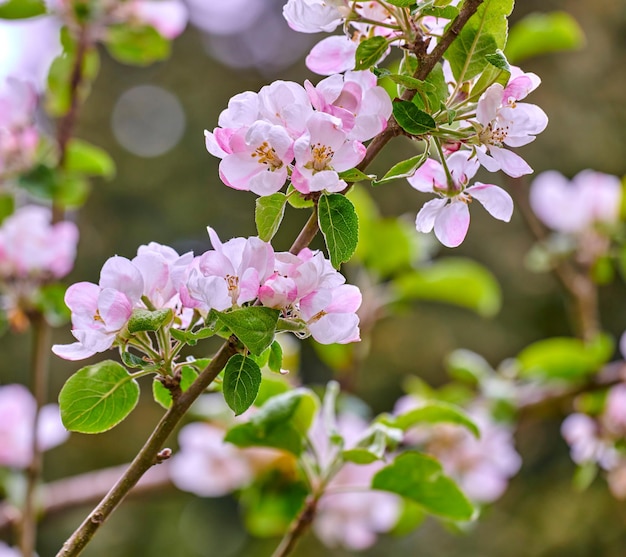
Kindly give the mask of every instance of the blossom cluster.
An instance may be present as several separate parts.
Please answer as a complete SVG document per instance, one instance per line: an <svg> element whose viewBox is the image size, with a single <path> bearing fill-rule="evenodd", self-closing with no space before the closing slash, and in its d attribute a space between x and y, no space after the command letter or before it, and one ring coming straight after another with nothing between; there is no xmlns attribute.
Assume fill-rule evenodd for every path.
<svg viewBox="0 0 626 557"><path fill-rule="evenodd" d="M63 359L80 360L111 348L118 341L129 340L126 326L135 309L171 309L173 317L171 325L184 329L198 325L193 315L206 317L211 310L223 311L256 303L279 310L283 318L291 321L302 335L310 335L320 343L346 343L359 340L358 317L355 313L361 302L361 294L356 286L345 284L345 279L321 253L305 249L297 255L286 252L275 253L271 245L257 238L235 238L222 243L214 229L208 228L213 249L195 257L191 252L180 256L173 248L155 243L141 246L133 259L115 256L106 261L101 271L99 283L79 282L69 287L64 299L72 314L72 334L78 341L68 345L55 345L52 350Z"/></svg>
<svg viewBox="0 0 626 557"><path fill-rule="evenodd" d="M295 82L277 81L264 87L257 93L248 91L234 96L219 117L218 126L211 132L205 131L207 151L220 159L219 172L223 182L234 189L251 191L262 197L279 191L289 179L296 190L303 194L322 191L340 192L348 185L340 178L339 173L356 167L365 155L365 148L362 142L370 139L385 129L392 107L388 94L377 83L375 75L367 70L328 77L315 86L307 81L303 87Z"/></svg>

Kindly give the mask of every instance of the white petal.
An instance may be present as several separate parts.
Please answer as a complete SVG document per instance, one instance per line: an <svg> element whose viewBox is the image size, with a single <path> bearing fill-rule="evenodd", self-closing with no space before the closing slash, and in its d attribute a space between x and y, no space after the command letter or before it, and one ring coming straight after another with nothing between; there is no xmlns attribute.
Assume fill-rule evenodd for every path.
<svg viewBox="0 0 626 557"><path fill-rule="evenodd" d="M504 190L496 185L484 184L477 182L475 185L465 190L473 198L477 199L494 218L507 222L509 222L511 218L513 210L513 201L510 195Z"/></svg>

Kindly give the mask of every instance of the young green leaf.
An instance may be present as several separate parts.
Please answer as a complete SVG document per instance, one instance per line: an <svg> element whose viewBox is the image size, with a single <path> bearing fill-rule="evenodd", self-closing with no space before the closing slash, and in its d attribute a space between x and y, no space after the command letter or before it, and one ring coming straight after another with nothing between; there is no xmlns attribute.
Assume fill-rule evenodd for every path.
<svg viewBox="0 0 626 557"><path fill-rule="evenodd" d="M358 218L354 207L350 200L340 194L323 194L320 198L318 204L318 215L319 225L324 237L332 265L336 268L351 258L355 251L358 243Z"/></svg>
<svg viewBox="0 0 626 557"><path fill-rule="evenodd" d="M259 356L264 350L270 346L274 338L279 312L270 308L256 306L252 306L227 312L217 312L220 321L231 330L252 353Z"/></svg>
<svg viewBox="0 0 626 557"><path fill-rule="evenodd" d="M379 180L372 183L376 186L395 180L408 177L413 175L417 169L421 167L428 158L429 153L427 149L421 154L410 158L404 161L402 161L396 164Z"/></svg>
<svg viewBox="0 0 626 557"><path fill-rule="evenodd" d="M377 472L372 481L372 488L392 492L417 502L428 512L455 521L469 521L475 516L475 509L453 480L446 476L440 463L433 458L420 453L411 451L399 455L392 464Z"/></svg>
<svg viewBox="0 0 626 557"><path fill-rule="evenodd" d="M393 106L393 114L396 120L402 129L408 133L415 136L426 134L436 128L436 123L432 116L421 110L413 103L409 101L394 101Z"/></svg>
<svg viewBox="0 0 626 557"><path fill-rule="evenodd" d="M353 183L355 182L376 180L376 176L366 174L359 170L355 168L339 173L339 178L347 182Z"/></svg>
<svg viewBox="0 0 626 557"><path fill-rule="evenodd" d="M473 420L461 408L442 401L433 401L427 402L420 407L411 410L397 417L393 423L395 427L405 430L416 425L423 424L448 423L462 426L469 430L476 438L480 437L480 430Z"/></svg>
<svg viewBox="0 0 626 557"><path fill-rule="evenodd" d="M107 28L104 43L111 56L122 63L140 66L145 66L167 58L170 53L170 42L162 36L152 26L140 26L112 25Z"/></svg>
<svg viewBox="0 0 626 557"><path fill-rule="evenodd" d="M387 3L391 4L395 6L403 8L410 7L416 4L416 0L387 0Z"/></svg>
<svg viewBox="0 0 626 557"><path fill-rule="evenodd" d="M74 172L91 176L101 176L107 178L111 178L115 173L115 163L108 153L102 149L80 139L73 138L68 142L65 163L65 169L69 172Z"/></svg>
<svg viewBox="0 0 626 557"><path fill-rule="evenodd" d="M283 356L283 352L281 344L276 340L272 342L270 348L270 352L268 360L268 366L270 370L276 373L280 373L282 366Z"/></svg>
<svg viewBox="0 0 626 557"><path fill-rule="evenodd" d="M381 36L374 36L359 43L355 55L356 63L355 70L365 70L370 68L377 63L389 47L387 40Z"/></svg>
<svg viewBox="0 0 626 557"><path fill-rule="evenodd" d="M173 318L173 314L172 310L168 308L155 310L153 311L136 307L132 312L127 325L128 332L132 334L145 331L157 331Z"/></svg>
<svg viewBox="0 0 626 557"><path fill-rule="evenodd" d="M262 377L260 369L253 359L247 358L240 354L235 354L229 360L224 369L224 376L222 388L225 400L228 405L235 413L235 415L239 415L246 411L253 404L258 392Z"/></svg>
<svg viewBox="0 0 626 557"><path fill-rule="evenodd" d="M42 0L8 0L0 5L0 19L5 19L10 20L30 18L42 15L46 13L46 3Z"/></svg>
<svg viewBox="0 0 626 557"><path fill-rule="evenodd" d="M139 398L139 386L133 377L119 363L109 360L96 364L84 367L69 378L61 390L59 397L59 401L61 416L64 426L69 430L84 433L100 433L110 429L126 418L134 408Z"/></svg>
<svg viewBox="0 0 626 557"><path fill-rule="evenodd" d="M271 195L257 198L255 210L255 220L259 237L263 241L268 242L272 239L278 230L284 216L285 206L287 202L287 197L282 193L278 192Z"/></svg>

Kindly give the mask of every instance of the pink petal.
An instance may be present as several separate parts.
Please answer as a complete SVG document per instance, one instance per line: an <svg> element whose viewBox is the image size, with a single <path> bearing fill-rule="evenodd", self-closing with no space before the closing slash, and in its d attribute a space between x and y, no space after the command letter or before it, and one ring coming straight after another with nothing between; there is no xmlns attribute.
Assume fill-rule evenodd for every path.
<svg viewBox="0 0 626 557"><path fill-rule="evenodd" d="M344 71L353 69L355 65L355 55L358 44L344 35L334 35L321 40L318 44L313 47L304 61L308 69L317 74L329 76L335 74L343 73Z"/></svg>
<svg viewBox="0 0 626 557"><path fill-rule="evenodd" d="M433 230L436 218L446 205L447 201L446 199L437 198L439 199L434 199L425 203L417 215L416 220L416 228L418 232L427 233Z"/></svg>
<svg viewBox="0 0 626 557"><path fill-rule="evenodd" d="M470 187L465 190L473 198L477 199L494 218L507 222L510 221L513 211L513 201L511 197L506 191L499 187L494 185L484 184L476 181L476 185Z"/></svg>
<svg viewBox="0 0 626 557"><path fill-rule="evenodd" d="M442 208L435 220L434 229L435 235L444 246L452 248L456 247L462 243L468 231L470 219L469 210L465 202L458 200L454 200L446 206Z"/></svg>

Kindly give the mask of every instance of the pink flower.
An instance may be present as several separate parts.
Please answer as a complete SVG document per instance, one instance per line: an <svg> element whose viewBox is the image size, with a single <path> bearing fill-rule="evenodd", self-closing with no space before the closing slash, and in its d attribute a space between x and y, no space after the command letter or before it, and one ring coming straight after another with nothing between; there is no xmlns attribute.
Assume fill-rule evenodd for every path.
<svg viewBox="0 0 626 557"><path fill-rule="evenodd" d="M468 182L477 172L479 165L475 158L470 158L470 153L466 151L456 151L445 160L453 182L449 183L443 164L429 158L408 180L411 186L419 191L435 193L441 197L426 203L419 212L416 219L416 228L418 232L427 233L434 230L436 236L442 244L448 247L456 247L462 243L468 231L470 219L468 204L474 199L478 200L493 217L506 222L510 220L513 210L513 201L507 192L497 186L478 182L474 186L467 187Z"/></svg>
<svg viewBox="0 0 626 557"><path fill-rule="evenodd" d="M621 182L618 177L590 170L585 170L577 174L570 182L558 171L547 171L540 174L532 181L530 192L530 201L533 211L546 226L559 232L574 234L582 233L598 224L614 224L618 222L622 195Z"/></svg>
<svg viewBox="0 0 626 557"><path fill-rule="evenodd" d="M62 358L70 360L79 360L107 350L112 347L118 334L126 324L135 307L142 307L140 301L144 288L144 282L140 271L126 258L116 256L106 261L101 272L99 285L87 282L82 282L71 285L66 292L65 301L72 313L72 335L79 341L68 345L54 345L51 350Z"/></svg>
<svg viewBox="0 0 626 557"><path fill-rule="evenodd" d="M342 1L306 0L288 0L287 4L283 8L283 15L290 27L296 31L304 33L332 32L341 22L343 17L339 7L346 3Z"/></svg>
<svg viewBox="0 0 626 557"><path fill-rule="evenodd" d="M348 139L348 134L342 128L341 120L325 113L317 112L307 121L307 131L294 142L294 151L296 163L292 176L293 186L302 193L307 193L320 191L337 192L341 191L346 187L346 183L338 177L338 173L355 167L363 158L365 154L365 148L360 142Z"/></svg>
<svg viewBox="0 0 626 557"><path fill-rule="evenodd" d="M27 388L18 384L0 386L0 466L6 466L16 468L26 468L32 460L33 428L36 411L36 403L34 398ZM43 451L60 444L66 440L69 434L62 425L57 404L50 404L41 408L37 430L38 444Z"/></svg>
<svg viewBox="0 0 626 557"><path fill-rule="evenodd" d="M579 413L573 413L564 420L561 426L561 434L570 446L570 453L572 460L578 464L583 464L589 462L597 462L605 469L610 469L614 467L617 461L617 453L614 447L605 439L601 439L600 429L598 423L593 419L585 414Z"/></svg>
<svg viewBox="0 0 626 557"><path fill-rule="evenodd" d="M187 24L188 14L185 4L180 0L160 0L156 1L148 0L132 0L130 3L130 8L134 16L141 21L153 27L164 37L168 39L174 39L183 32Z"/></svg>
<svg viewBox="0 0 626 557"><path fill-rule="evenodd" d="M354 69L355 65L355 54L359 43L344 35L333 35L323 39L313 47L305 59L305 63L308 69L320 75L330 76L339 73Z"/></svg>
<svg viewBox="0 0 626 557"><path fill-rule="evenodd" d="M78 230L75 224L67 221L51 224L52 216L50 209L40 206L30 205L20 208L3 222L0 228L0 277L7 279L32 279L44 281L65 276L73 267L78 239Z"/></svg>
<svg viewBox="0 0 626 557"><path fill-rule="evenodd" d="M515 71L511 74L516 76L509 81L506 88L497 83L490 86L480 97L476 112L476 117L480 126L478 134L479 145L476 150L476 154L481 164L489 171L501 170L510 176L517 177L532 173L530 166L518 155L504 148L504 145L511 147L520 147L533 141L536 135L544 130L549 120L544 111L535 105L518 102L539 85L540 79L534 74Z"/></svg>

